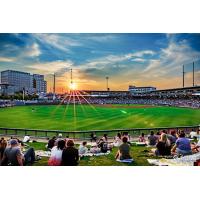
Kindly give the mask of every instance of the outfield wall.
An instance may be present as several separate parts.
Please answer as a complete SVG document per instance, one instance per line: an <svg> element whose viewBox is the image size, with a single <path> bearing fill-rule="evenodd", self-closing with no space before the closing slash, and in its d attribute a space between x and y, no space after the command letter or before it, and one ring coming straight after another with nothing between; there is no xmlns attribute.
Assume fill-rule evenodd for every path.
<svg viewBox="0 0 200 200"><path fill-rule="evenodd" d="M99 137L103 136L103 134L107 134L109 138L113 138L118 133L122 133L126 132L133 138L138 137L142 132L146 135L150 134L151 131L154 131L155 134L161 130L165 130L169 133L172 129L178 132L180 130L184 130L186 134L189 134L193 128L196 132L200 132L200 125L196 125L194 126L188 126L170 127L166 127L148 128L144 128L124 129L120 129L104 130L100 130L80 131L71 131L51 130L31 129L12 128L8 128L0 127L0 136L13 137L29 135L32 137L37 138L50 138L54 136L58 136L58 134L62 134L64 138L70 138L76 140L86 140L90 139L91 132L92 133L94 133Z"/></svg>

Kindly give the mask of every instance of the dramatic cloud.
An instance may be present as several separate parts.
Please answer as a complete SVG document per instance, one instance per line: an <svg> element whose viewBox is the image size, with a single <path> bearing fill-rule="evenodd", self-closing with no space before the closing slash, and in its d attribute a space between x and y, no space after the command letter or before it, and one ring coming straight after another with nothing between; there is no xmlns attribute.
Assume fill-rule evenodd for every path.
<svg viewBox="0 0 200 200"><path fill-rule="evenodd" d="M21 57L36 57L40 55L41 53L40 48L39 50L39 45L36 43L35 43L30 46L26 47L26 48L22 54L21 53Z"/></svg>
<svg viewBox="0 0 200 200"><path fill-rule="evenodd" d="M16 60L14 58L4 57L0 57L0 62L14 62Z"/></svg>
<svg viewBox="0 0 200 200"><path fill-rule="evenodd" d="M105 89L106 85L105 77L109 75L109 87L114 90L126 90L129 84L141 86L146 86L151 85L160 88L180 87L182 80L182 66L185 65L186 77L186 84L191 84L191 64L186 64L200 59L200 34L102 34L54 34L0 34L0 70L11 69L33 73L37 73L44 74L47 81L49 91L52 86L52 74L56 74L58 83L57 88L66 88L70 80L70 69L73 68L73 76L80 89ZM195 64L195 78L196 84L200 84L200 76L199 78L200 64Z"/></svg>

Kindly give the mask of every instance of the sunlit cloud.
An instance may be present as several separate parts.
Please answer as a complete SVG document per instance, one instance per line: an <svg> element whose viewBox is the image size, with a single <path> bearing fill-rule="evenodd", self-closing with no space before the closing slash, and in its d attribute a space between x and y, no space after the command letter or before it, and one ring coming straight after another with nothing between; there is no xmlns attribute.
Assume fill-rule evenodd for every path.
<svg viewBox="0 0 200 200"><path fill-rule="evenodd" d="M187 73L185 77L187 85L191 85L191 63L189 67L187 64L200 59L200 34L4 34L3 37L0 33L0 70L11 69L33 73L45 74L45 78L48 82L48 90L52 89L52 85L53 81L52 76L55 72L57 84L57 91L67 90L70 82L70 69L73 68L73 78L79 89L106 89L106 81L105 77L109 75L109 87L114 90L128 90L128 85L149 86L154 86L161 89L165 88L182 87L182 66L186 65L185 69ZM196 84L200 84L200 79L199 75L200 63L195 69L195 76Z"/></svg>

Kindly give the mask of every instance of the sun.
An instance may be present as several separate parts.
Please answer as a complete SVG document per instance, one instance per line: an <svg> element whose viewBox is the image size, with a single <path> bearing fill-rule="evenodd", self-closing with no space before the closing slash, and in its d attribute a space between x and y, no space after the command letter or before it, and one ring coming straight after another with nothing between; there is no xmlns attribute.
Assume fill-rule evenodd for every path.
<svg viewBox="0 0 200 200"><path fill-rule="evenodd" d="M71 91L72 90L75 90L77 87L78 86L74 83L70 83L69 87Z"/></svg>

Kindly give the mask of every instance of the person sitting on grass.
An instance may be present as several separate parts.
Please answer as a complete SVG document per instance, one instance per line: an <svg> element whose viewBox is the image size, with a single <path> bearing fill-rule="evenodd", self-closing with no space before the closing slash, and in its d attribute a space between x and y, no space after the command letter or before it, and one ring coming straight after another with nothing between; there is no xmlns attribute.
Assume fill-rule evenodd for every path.
<svg viewBox="0 0 200 200"><path fill-rule="evenodd" d="M63 140L63 138L62 133L59 133L57 138L55 142L55 146L59 145L58 144L58 141Z"/></svg>
<svg viewBox="0 0 200 200"><path fill-rule="evenodd" d="M155 136L153 131L151 131L150 135L148 137L148 145L153 146L155 146L158 140L159 139Z"/></svg>
<svg viewBox="0 0 200 200"><path fill-rule="evenodd" d="M63 149L65 148L65 144L66 144L64 140L60 140L59 142L58 140L58 145L53 147L51 151L51 155L49 160L48 163L49 166L57 166L61 165L62 155Z"/></svg>
<svg viewBox="0 0 200 200"><path fill-rule="evenodd" d="M130 145L127 143L128 141L127 137L123 137L122 140L123 143L119 146L119 149L117 153L115 158L117 159L124 160L128 159L132 159L132 157L130 155Z"/></svg>
<svg viewBox="0 0 200 200"><path fill-rule="evenodd" d="M109 149L108 147L108 143L106 142L102 139L100 139L98 143L98 147L99 147L102 153L106 153Z"/></svg>
<svg viewBox="0 0 200 200"><path fill-rule="evenodd" d="M25 153L24 155L22 152L20 146L17 140L16 139L12 139L11 141L10 139L10 146L5 149L2 161L5 165L11 164L9 165L16 166L21 166L29 164L33 164L35 160L35 152L33 148L29 148Z"/></svg>
<svg viewBox="0 0 200 200"><path fill-rule="evenodd" d="M91 147L89 152L95 154L102 152L101 151L101 150L96 143L95 145L94 145Z"/></svg>
<svg viewBox="0 0 200 200"><path fill-rule="evenodd" d="M140 137L139 135L139 137L138 141L144 143L146 142L146 140L143 132Z"/></svg>
<svg viewBox="0 0 200 200"><path fill-rule="evenodd" d="M129 133L127 132L123 132L122 135L123 137L127 137L128 143L129 143L131 138L130 137Z"/></svg>
<svg viewBox="0 0 200 200"><path fill-rule="evenodd" d="M70 140L70 138L67 142L67 146L64 150L63 148L62 158L61 165L64 166L76 166L78 165L79 157L78 148L77 150L74 146L74 144L73 140Z"/></svg>
<svg viewBox="0 0 200 200"><path fill-rule="evenodd" d="M53 135L52 139L49 140L47 146L47 147L50 151L55 145L56 137L54 136Z"/></svg>
<svg viewBox="0 0 200 200"><path fill-rule="evenodd" d="M108 142L108 139L107 134L104 134L102 138L102 139L104 142Z"/></svg>
<svg viewBox="0 0 200 200"><path fill-rule="evenodd" d="M172 149L172 153L176 153L179 156L191 155L192 153L190 142L190 140L189 139L185 137L185 135L184 131L180 131L180 133L178 135L178 139L177 139L175 144L173 148Z"/></svg>
<svg viewBox="0 0 200 200"><path fill-rule="evenodd" d="M79 147L79 155L83 155L87 153L88 152L88 148L86 147L87 143L86 141L83 141L81 145Z"/></svg>
<svg viewBox="0 0 200 200"><path fill-rule="evenodd" d="M195 129L192 129L189 135L192 140L193 138L198 136L197 132L195 131L193 130Z"/></svg>
<svg viewBox="0 0 200 200"><path fill-rule="evenodd" d="M92 138L90 139L92 143L93 141L96 142L97 141L97 137L95 133L96 132L91 133L90 137Z"/></svg>
<svg viewBox="0 0 200 200"><path fill-rule="evenodd" d="M156 143L156 147L155 151L154 149L152 150L156 156L166 156L171 155L171 145L169 139L168 139L166 134L164 133L162 133L160 138L157 144Z"/></svg>
<svg viewBox="0 0 200 200"><path fill-rule="evenodd" d="M115 136L113 144L115 147L118 147L122 144L121 135L122 134L118 133L117 136Z"/></svg>
<svg viewBox="0 0 200 200"><path fill-rule="evenodd" d="M192 150L194 153L199 152L200 148L200 138L197 143L193 145Z"/></svg>
<svg viewBox="0 0 200 200"><path fill-rule="evenodd" d="M0 143L0 163L3 157L4 152L7 146L7 141L3 138L1 138Z"/></svg>
<svg viewBox="0 0 200 200"><path fill-rule="evenodd" d="M167 136L170 141L171 145L174 145L176 141L178 138L176 136L176 131L174 130L172 130L169 135L168 133Z"/></svg>

